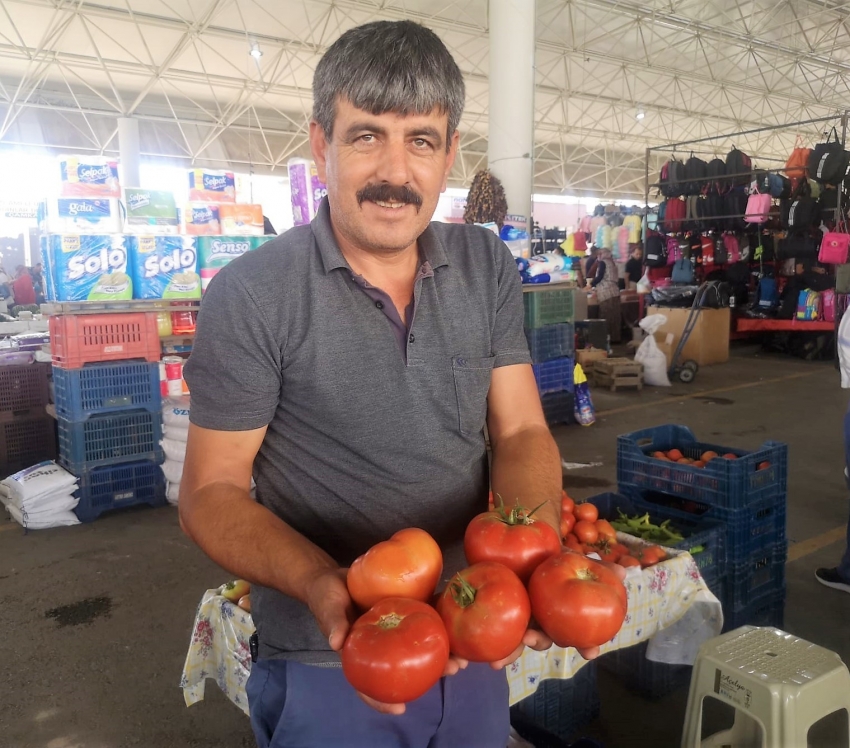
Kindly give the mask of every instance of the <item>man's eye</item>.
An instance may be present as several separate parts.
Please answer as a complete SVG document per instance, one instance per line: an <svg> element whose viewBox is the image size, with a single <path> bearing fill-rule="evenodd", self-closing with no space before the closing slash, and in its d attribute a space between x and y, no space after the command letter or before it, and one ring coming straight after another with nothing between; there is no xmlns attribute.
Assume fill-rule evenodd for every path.
<svg viewBox="0 0 850 748"><path fill-rule="evenodd" d="M422 138L418 138L413 141L415 146L418 148L430 148L430 143L426 140Z"/></svg>

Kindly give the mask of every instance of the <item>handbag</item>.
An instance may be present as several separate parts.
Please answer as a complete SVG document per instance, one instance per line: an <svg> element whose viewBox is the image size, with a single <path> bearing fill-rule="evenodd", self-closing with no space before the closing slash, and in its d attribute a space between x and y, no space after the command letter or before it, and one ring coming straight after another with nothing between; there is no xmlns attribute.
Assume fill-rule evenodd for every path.
<svg viewBox="0 0 850 748"><path fill-rule="evenodd" d="M798 182L806 176L808 162L811 154L811 149L803 147L803 140L802 136L798 134L795 141L795 146L786 163L786 167L785 172L792 184L792 188L796 187Z"/></svg>
<svg viewBox="0 0 850 748"><path fill-rule="evenodd" d="M771 204L771 198L769 194L759 192L757 187L756 192L750 195L748 199L744 218L746 222L756 224L764 223L768 220Z"/></svg>
<svg viewBox="0 0 850 748"><path fill-rule="evenodd" d="M846 233L846 227L843 223L839 223L836 227L836 231L825 233L821 242L818 259L821 263L838 265L846 263L848 259L848 249L850 249L850 234Z"/></svg>

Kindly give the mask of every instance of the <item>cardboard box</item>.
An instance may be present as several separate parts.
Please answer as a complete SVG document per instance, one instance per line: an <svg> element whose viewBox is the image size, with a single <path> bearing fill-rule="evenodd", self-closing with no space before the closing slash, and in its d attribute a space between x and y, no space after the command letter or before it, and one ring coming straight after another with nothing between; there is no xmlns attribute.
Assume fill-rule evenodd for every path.
<svg viewBox="0 0 850 748"><path fill-rule="evenodd" d="M702 309L682 353L681 361L694 360L700 366L727 362L729 357L730 315L730 308ZM667 317L667 322L656 334L656 341L665 340L668 333L672 334L671 349L671 357L679 343L688 317L691 312L691 308L668 308L651 306L647 310L647 314L662 314Z"/></svg>
<svg viewBox="0 0 850 748"><path fill-rule="evenodd" d="M586 348L576 350L576 363L580 364L585 371L587 373L592 370L594 361L608 358L607 351L593 348Z"/></svg>

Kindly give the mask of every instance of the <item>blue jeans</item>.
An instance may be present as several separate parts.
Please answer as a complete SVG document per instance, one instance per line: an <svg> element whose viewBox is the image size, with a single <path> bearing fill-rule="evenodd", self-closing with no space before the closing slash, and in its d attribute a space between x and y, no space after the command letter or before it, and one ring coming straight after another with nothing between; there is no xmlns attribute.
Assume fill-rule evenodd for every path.
<svg viewBox="0 0 850 748"><path fill-rule="evenodd" d="M423 696L407 705L405 713L399 716L381 714L365 704L346 680L340 667L319 667L283 660L260 660L253 665L246 687L252 726L260 748L506 748L509 731L509 690L505 670L495 671L487 664L470 663L466 670L442 679Z"/></svg>

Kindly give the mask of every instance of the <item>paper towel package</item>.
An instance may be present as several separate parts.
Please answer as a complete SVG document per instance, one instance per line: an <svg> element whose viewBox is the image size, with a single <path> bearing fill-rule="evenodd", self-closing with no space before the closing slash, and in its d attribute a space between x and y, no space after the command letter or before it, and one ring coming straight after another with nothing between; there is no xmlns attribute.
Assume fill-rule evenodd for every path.
<svg viewBox="0 0 850 748"><path fill-rule="evenodd" d="M263 210L261 205L255 204L223 204L219 206L222 235L255 236L261 236L264 232Z"/></svg>
<svg viewBox="0 0 850 748"><path fill-rule="evenodd" d="M188 236L131 236L129 240L129 261L133 283L134 299L199 299L201 295L201 283L198 271L197 238Z"/></svg>
<svg viewBox="0 0 850 748"><path fill-rule="evenodd" d="M190 235L199 236L217 236L221 235L220 205L208 203L190 203L182 210L183 220L183 232Z"/></svg>
<svg viewBox="0 0 850 748"><path fill-rule="evenodd" d="M38 213L39 229L41 233L72 234L105 234L120 233L122 229L121 211L118 200L114 198L59 198L45 201L39 204Z"/></svg>
<svg viewBox="0 0 850 748"><path fill-rule="evenodd" d="M191 169L189 173L189 200L198 202L231 203L236 202L235 178L233 172L202 169Z"/></svg>
<svg viewBox="0 0 850 748"><path fill-rule="evenodd" d="M47 289L53 288L53 301L75 301L94 300L103 301L128 300L133 298L132 281L128 272L128 237L120 234L100 235L49 234L41 236L41 247L42 259L52 280Z"/></svg>
<svg viewBox="0 0 850 748"><path fill-rule="evenodd" d="M179 230L179 224L176 203L173 193L166 191L149 190L140 188L125 188L124 192L126 212L125 223L125 232L135 234L176 235Z"/></svg>
<svg viewBox="0 0 850 748"><path fill-rule="evenodd" d="M259 246L259 237L230 236L212 237L201 236L197 238L200 273L202 289L206 290L212 278L224 267L234 259Z"/></svg>
<svg viewBox="0 0 850 748"><path fill-rule="evenodd" d="M321 199L327 194L327 187L319 179L314 161L299 158L289 159L287 166L289 175L294 225L303 225L309 223L315 216Z"/></svg>
<svg viewBox="0 0 850 748"><path fill-rule="evenodd" d="M118 165L116 160L95 156L64 156L59 158L60 172L60 197L120 197L120 187L118 179Z"/></svg>

